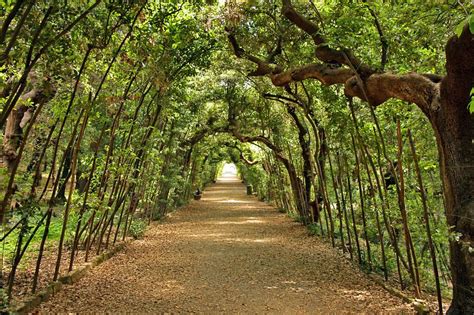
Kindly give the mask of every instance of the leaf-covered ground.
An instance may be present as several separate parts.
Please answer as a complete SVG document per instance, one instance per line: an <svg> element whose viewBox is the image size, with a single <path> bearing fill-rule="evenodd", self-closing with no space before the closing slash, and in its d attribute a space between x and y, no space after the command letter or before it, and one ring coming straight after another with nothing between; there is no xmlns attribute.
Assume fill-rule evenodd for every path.
<svg viewBox="0 0 474 315"><path fill-rule="evenodd" d="M372 282L350 262L328 244L315 237L310 237L304 228L270 206L245 194L245 187L236 179L224 178L205 191L203 198L176 212L163 223L152 225L144 239L133 242L122 252L94 269L77 284L67 287L48 302L40 306L39 312L76 312L101 313L105 312L162 313L330 313L372 313L377 312L414 313L410 306Z"/></svg>

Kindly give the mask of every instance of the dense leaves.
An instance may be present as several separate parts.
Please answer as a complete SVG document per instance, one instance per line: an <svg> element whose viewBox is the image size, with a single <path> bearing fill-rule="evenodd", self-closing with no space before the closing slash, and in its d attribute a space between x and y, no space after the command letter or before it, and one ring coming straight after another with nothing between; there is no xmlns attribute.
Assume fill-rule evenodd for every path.
<svg viewBox="0 0 474 315"><path fill-rule="evenodd" d="M437 127L436 113L425 114L440 104L420 106L416 97L422 95L434 102L440 98L440 81L446 73L445 45L455 33L460 40L473 25L472 5L468 0L451 3L423 1L157 1L18 1L0 1L2 27L0 35L0 124L4 132L0 186L4 195L0 211L2 222L2 287L6 305L29 291L36 291L48 282L129 235L139 238L146 224L187 203L196 189L202 190L218 176L224 162L235 163L242 178L262 200L271 202L359 262L365 271L374 272L414 294L441 292L449 299L449 287L458 285L451 275L448 245L470 234L445 220L453 217L451 203L440 177L439 157L443 128ZM369 78L393 79L396 75L417 72L416 78L429 85L423 92L404 86L379 103L371 95L396 84L386 84L373 93L356 93L357 84L370 88ZM356 82L352 86L347 79L329 87L319 75L300 79L296 70L311 63L331 74L345 69ZM344 55L346 59L322 60L320 52L330 48ZM290 8L302 14L306 27L291 19ZM284 74L291 69L288 83L276 84L275 76ZM474 113L473 87L469 104L462 107ZM399 77L403 84L414 77ZM407 99L419 106L406 105Z"/></svg>

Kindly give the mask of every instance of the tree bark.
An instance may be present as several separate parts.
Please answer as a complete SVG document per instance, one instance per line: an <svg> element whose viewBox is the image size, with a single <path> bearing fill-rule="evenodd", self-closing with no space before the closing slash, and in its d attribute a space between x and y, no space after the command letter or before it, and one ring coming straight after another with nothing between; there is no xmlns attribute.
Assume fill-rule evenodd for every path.
<svg viewBox="0 0 474 315"><path fill-rule="evenodd" d="M368 102L370 106L375 107L393 98L416 104L428 118L434 129L440 157L440 169L445 196L447 221L455 236L450 241L451 259L451 267L453 279L453 298L449 313L454 314L474 314L474 165L474 114L469 113L470 90L474 87L474 36L469 30L469 25L465 26L460 36L452 36L446 47L446 65L447 75L443 77L416 73L398 74L376 72L356 58L349 49L331 49L322 36L318 25L302 16L293 8L291 0L282 0L282 12L286 18L304 32L310 35L316 46L315 57L324 63L333 60L349 68L342 67L334 69L325 64L311 64L288 70L247 53L238 43L233 33L229 31L228 37L235 55L255 63L258 68L249 75L269 77L275 86L284 86L290 83L310 79L316 79L324 85L344 84L346 96L354 96Z"/></svg>
<svg viewBox="0 0 474 315"><path fill-rule="evenodd" d="M304 199L303 202L307 203L306 209L309 209L309 206L311 194L311 188L313 180L313 168L311 164L311 156L310 143L309 138L308 131L299 118L294 107L287 104L287 111L292 118L294 122L298 129L298 138L301 149L301 154L303 161L303 170L304 184L305 186L303 192ZM309 219L309 215L305 214L308 216L305 220Z"/></svg>
<svg viewBox="0 0 474 315"><path fill-rule="evenodd" d="M430 120L434 128L437 140L440 157L440 167L446 203L446 212L448 224L456 236L450 240L450 258L453 281L453 299L448 314L474 314L474 171L474 114L470 113L467 108L470 97L470 91L474 84L474 63L472 59L474 52L474 37L466 26L460 37L452 37L446 47L446 65L447 75L441 83L441 109L432 115Z"/></svg>
<svg viewBox="0 0 474 315"><path fill-rule="evenodd" d="M6 123L3 141L3 154L5 163L9 173L11 173L17 159L17 150L21 144L23 132L21 126L20 128L20 123L25 113L27 112L28 108L27 106L18 106L20 108L12 110L8 118Z"/></svg>

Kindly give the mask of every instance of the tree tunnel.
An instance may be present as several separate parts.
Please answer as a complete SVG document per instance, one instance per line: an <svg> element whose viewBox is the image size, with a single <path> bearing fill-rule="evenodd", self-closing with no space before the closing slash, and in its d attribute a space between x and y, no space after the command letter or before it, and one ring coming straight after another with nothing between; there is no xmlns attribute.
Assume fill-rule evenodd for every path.
<svg viewBox="0 0 474 315"><path fill-rule="evenodd" d="M138 237L147 224L188 203L195 188L204 189L216 179L225 162L235 164L242 179L253 187L259 199L275 205L357 262L365 272L376 274L413 296L436 295L438 312L449 304L449 314L474 313L474 99L474 20L471 1L442 2L414 1L249 1L176 1L154 0L120 1L3 1L0 11L0 125L4 136L1 148L0 188L3 194L0 212L2 253L0 287L5 309L23 295L34 294L72 269L79 260L87 261L128 237Z"/></svg>

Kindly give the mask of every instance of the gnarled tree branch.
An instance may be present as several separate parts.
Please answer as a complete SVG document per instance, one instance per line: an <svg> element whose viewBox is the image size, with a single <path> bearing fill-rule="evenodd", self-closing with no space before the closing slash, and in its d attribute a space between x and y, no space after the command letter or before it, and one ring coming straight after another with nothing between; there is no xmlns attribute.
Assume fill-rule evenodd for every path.
<svg viewBox="0 0 474 315"><path fill-rule="evenodd" d="M349 60L355 67L358 72L364 77L368 76L376 71L362 62L349 50L345 49L339 50L331 48L328 46L326 41L321 34L319 26L314 23L303 16L296 11L293 6L291 0L282 0L282 14L290 21L304 32L311 36L316 46L315 55L320 60L327 63L336 63L348 65L346 58L346 56L349 56Z"/></svg>
<svg viewBox="0 0 474 315"><path fill-rule="evenodd" d="M249 75L269 77L274 85L284 87L293 82L299 82L309 79L316 79L324 85L344 84L346 95L360 98L373 106L377 106L392 98L398 99L416 104L427 115L438 110L440 106L440 84L442 77L431 74L420 74L412 73L400 75L389 73L380 73L365 65L349 50L336 50L329 47L320 33L318 25L307 19L297 12L292 5L291 0L282 0L283 5L282 12L290 21L313 38L316 45L316 57L324 62L330 62L325 64L319 64L315 63L306 65L293 69L285 70L280 66L273 64L250 54L240 47L236 38L232 32L228 30L228 37L236 57L251 61L257 65L257 69ZM334 67L333 62L348 66L348 68L340 67Z"/></svg>
<svg viewBox="0 0 474 315"><path fill-rule="evenodd" d="M335 68L330 65L324 64L310 64L295 69L283 71L283 69L279 66L268 62L262 59L248 53L239 45L235 36L232 32L228 32L228 38L231 44L235 55L239 58L246 59L256 64L257 65L257 69L249 74L251 76L268 76L272 81L275 86L284 86L292 82L302 81L310 78L318 80L325 85L341 84L345 82L354 75L351 69L343 68Z"/></svg>
<svg viewBox="0 0 474 315"><path fill-rule="evenodd" d="M239 151L240 154L239 155L240 159L245 163L250 166L252 166L259 163L259 160L251 161L246 158L245 158L243 150L237 145L235 144L226 143L226 146L233 148Z"/></svg>
<svg viewBox="0 0 474 315"><path fill-rule="evenodd" d="M438 110L440 105L439 98L439 83L434 82L425 76L420 74L412 73L402 75L398 75L389 73L373 74L363 82L363 86L359 83L357 77L350 78L345 84L345 92L347 96L354 96L369 102L373 106L377 106L385 102L391 98L399 99L407 102L416 104L424 113L428 114L429 112Z"/></svg>
<svg viewBox="0 0 474 315"><path fill-rule="evenodd" d="M335 84L341 84L345 82L354 75L350 69L344 68L332 68L331 66L324 64L309 64L292 70L288 70L280 73L270 75L272 82L275 86L284 86L292 82L297 82L309 79L315 79L319 81L324 85L329 86Z"/></svg>
<svg viewBox="0 0 474 315"><path fill-rule="evenodd" d="M245 163L250 166L252 166L258 164L259 162L258 160L252 161L249 160L245 158L242 151L240 151L240 159Z"/></svg>
<svg viewBox="0 0 474 315"><path fill-rule="evenodd" d="M282 71L278 66L262 59L253 55L249 54L239 45L235 36L231 30L227 29L229 42L231 43L234 53L238 58L246 59L256 64L258 69L248 74L251 76L263 76L271 74L278 73Z"/></svg>

